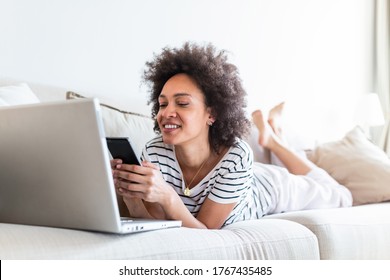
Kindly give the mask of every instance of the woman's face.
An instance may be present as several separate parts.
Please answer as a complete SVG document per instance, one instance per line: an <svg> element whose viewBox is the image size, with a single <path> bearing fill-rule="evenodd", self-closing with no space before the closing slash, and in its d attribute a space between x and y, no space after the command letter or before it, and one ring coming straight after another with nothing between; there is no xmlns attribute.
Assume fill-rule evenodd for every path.
<svg viewBox="0 0 390 280"><path fill-rule="evenodd" d="M157 115L157 121L165 143L175 145L182 145L208 142L209 125L207 124L209 120L214 121L210 113L210 109L206 107L204 94L193 79L186 74L176 74L166 82L160 94L158 101L160 106Z"/></svg>

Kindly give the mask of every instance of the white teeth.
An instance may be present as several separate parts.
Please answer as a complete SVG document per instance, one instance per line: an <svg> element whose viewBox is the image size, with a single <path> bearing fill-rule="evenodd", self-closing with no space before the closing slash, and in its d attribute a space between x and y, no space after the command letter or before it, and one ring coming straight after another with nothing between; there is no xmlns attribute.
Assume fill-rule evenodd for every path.
<svg viewBox="0 0 390 280"><path fill-rule="evenodd" d="M179 126L177 125L173 125L170 124L163 126L168 129L172 129L179 128Z"/></svg>

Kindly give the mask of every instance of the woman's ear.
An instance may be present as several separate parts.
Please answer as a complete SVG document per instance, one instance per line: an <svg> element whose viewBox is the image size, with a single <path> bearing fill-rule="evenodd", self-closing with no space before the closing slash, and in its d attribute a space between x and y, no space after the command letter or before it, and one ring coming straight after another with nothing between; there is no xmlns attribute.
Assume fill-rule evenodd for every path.
<svg viewBox="0 0 390 280"><path fill-rule="evenodd" d="M216 119L215 118L211 111L212 111L211 108L208 108L209 118L208 116L207 124L210 126L212 126Z"/></svg>
<svg viewBox="0 0 390 280"><path fill-rule="evenodd" d="M214 120L211 118L209 118L207 122L208 125L211 126L212 126L215 120Z"/></svg>
<svg viewBox="0 0 390 280"><path fill-rule="evenodd" d="M215 117L210 113L209 117L207 121L207 124L210 126L212 126L215 121Z"/></svg>

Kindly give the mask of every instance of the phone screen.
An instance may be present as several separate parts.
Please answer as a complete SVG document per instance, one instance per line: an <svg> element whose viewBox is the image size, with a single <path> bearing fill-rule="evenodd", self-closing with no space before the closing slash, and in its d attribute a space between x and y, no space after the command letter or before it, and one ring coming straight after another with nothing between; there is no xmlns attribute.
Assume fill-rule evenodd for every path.
<svg viewBox="0 0 390 280"><path fill-rule="evenodd" d="M122 159L123 163L128 164L133 164L140 165L139 161L134 151L131 146L128 138L116 138L108 137L106 138L107 142L107 145L112 157L115 159Z"/></svg>

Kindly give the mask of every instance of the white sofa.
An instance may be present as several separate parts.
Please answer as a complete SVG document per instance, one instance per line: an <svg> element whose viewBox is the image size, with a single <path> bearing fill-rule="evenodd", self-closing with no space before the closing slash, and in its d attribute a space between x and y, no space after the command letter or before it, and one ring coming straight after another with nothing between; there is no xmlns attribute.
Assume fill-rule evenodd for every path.
<svg viewBox="0 0 390 280"><path fill-rule="evenodd" d="M245 221L228 226L220 230L206 230L179 228L124 235L120 235L65 229L0 223L0 259L220 259L265 259L269 260L312 259L390 259L390 202L382 202L340 209L311 210L271 215L259 220ZM118 112L114 109L105 107L103 114L107 135L114 136L125 133L135 127L140 131L133 140L139 148L152 136L152 121L146 117ZM66 90L52 87L28 84L42 102L64 99ZM8 79L0 79L0 87L16 82Z"/></svg>

